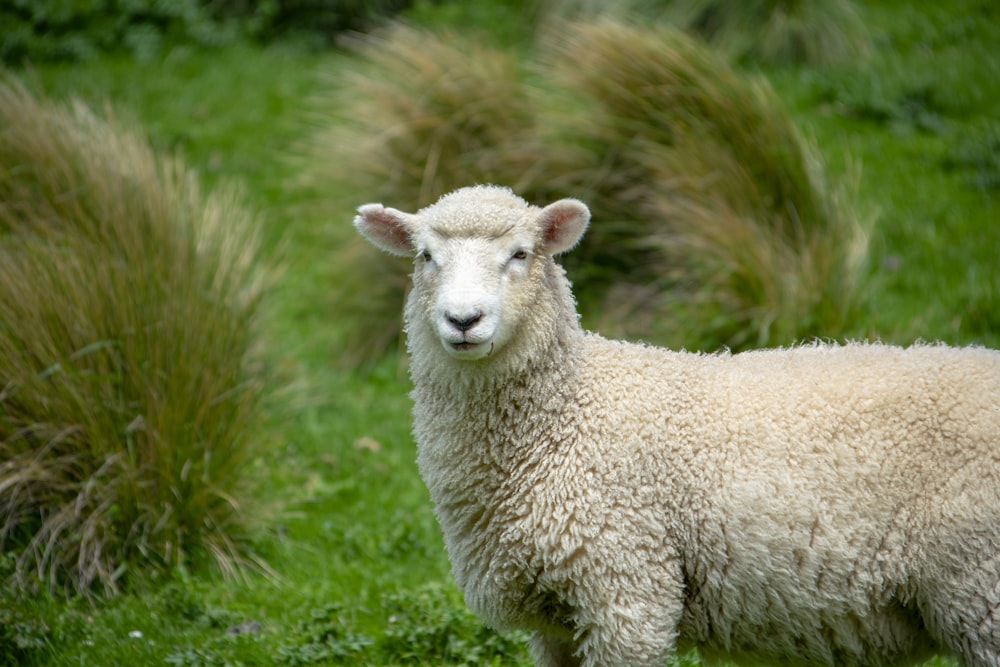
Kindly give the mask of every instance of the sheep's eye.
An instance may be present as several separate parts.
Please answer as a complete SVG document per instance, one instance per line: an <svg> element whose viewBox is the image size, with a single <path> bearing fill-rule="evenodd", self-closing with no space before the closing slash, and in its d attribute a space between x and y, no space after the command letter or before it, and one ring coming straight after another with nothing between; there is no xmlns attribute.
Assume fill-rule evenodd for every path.
<svg viewBox="0 0 1000 667"><path fill-rule="evenodd" d="M519 249L512 255L512 259L522 260L527 258L527 251L523 249Z"/></svg>
<svg viewBox="0 0 1000 667"><path fill-rule="evenodd" d="M432 261L432 256L430 252L426 250L424 250L421 254L421 256L424 262L428 262Z"/></svg>

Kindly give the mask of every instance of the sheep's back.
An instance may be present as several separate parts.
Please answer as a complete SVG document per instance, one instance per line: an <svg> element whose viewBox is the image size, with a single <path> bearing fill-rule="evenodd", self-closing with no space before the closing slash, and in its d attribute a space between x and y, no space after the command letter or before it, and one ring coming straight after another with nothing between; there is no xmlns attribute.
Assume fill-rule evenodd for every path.
<svg viewBox="0 0 1000 667"><path fill-rule="evenodd" d="M904 348L878 344L814 345L786 349L711 355L666 351L656 348L623 344L588 335L588 367L580 384L580 402L592 437L607 439L593 445L601 456L615 456L616 449L638 450L650 461L685 459L712 468L708 477L719 480L724 472L769 485L807 475L802 484L834 493L866 483L877 484L880 497L904 501L926 493L931 486L1000 475L1000 353L980 348L953 348L927 345Z"/></svg>

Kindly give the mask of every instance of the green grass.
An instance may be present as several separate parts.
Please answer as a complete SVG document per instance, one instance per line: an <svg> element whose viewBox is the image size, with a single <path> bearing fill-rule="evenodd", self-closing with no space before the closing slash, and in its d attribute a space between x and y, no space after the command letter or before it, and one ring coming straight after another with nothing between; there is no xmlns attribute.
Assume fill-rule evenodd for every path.
<svg viewBox="0 0 1000 667"><path fill-rule="evenodd" d="M453 664L495 660L485 650L514 651L504 664L527 664L526 654L503 639L484 634L464 610L449 577L447 561L424 488L415 470L404 364L395 353L365 371L337 370L334 329L351 326L325 305L332 229L349 225L354 208L372 197L330 181L330 198L343 203L317 212L305 194L288 186L296 175L294 161L284 159L313 131L309 100L321 73L353 64L342 54L307 55L287 48L257 49L239 45L211 53L179 49L155 64L101 59L79 67L45 67L28 74L54 95L77 94L99 107L107 101L145 125L156 147L181 149L208 180L235 176L245 183L247 200L264 213L266 252L285 265L267 332L276 371L289 388L268 401L265 415L283 437L250 465L263 481L266 498L281 501L286 511L256 547L280 576L226 583L212 567L198 567L139 582L123 596L95 603L5 590L0 599L0 664L76 665ZM898 4L886 0L864 10L875 41L871 62L853 70L794 69L766 72L803 133L814 138L835 177L858 179L860 205L876 214L870 286L863 315L852 327L861 335L904 344L918 338L1000 346L1000 209L1000 192L975 186L975 173L989 174L995 152L969 163L958 160L960 147L1000 116L998 82L983 72L999 72L1000 19L984 2Z"/></svg>

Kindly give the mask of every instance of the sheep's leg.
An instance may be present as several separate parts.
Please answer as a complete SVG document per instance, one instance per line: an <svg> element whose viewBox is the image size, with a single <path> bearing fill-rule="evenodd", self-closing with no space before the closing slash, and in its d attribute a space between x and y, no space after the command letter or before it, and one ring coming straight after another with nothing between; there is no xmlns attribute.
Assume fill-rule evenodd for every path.
<svg viewBox="0 0 1000 667"><path fill-rule="evenodd" d="M963 604L957 604L957 600L952 600L931 605L929 616L938 627L938 632L943 643L962 658L962 663L968 667L1000 667L1000 608L995 603L989 608L982 599L972 600L965 600Z"/></svg>
<svg viewBox="0 0 1000 667"><path fill-rule="evenodd" d="M538 667L580 667L582 660L576 655L577 647L575 643L563 638L538 632L534 632L531 641L531 647Z"/></svg>
<svg viewBox="0 0 1000 667"><path fill-rule="evenodd" d="M607 624L588 628L581 640L582 656L581 667L661 667L672 654L676 638L673 623L664 625L662 616L653 607L640 610L633 610L620 614L614 611L616 617Z"/></svg>
<svg viewBox="0 0 1000 667"><path fill-rule="evenodd" d="M600 625L587 625L578 642L566 636L535 632L530 640L537 667L662 667L674 644L674 623L664 623L664 618L672 618L670 614L649 613L654 607L646 607L641 610L606 609L604 615L608 622Z"/></svg>
<svg viewBox="0 0 1000 667"><path fill-rule="evenodd" d="M636 586L635 575L631 571L611 574L601 588L601 600L591 598L579 606L574 623L578 631L582 667L661 667L675 650L679 623L683 612L683 586L677 563L659 563L655 570L663 577L657 580L649 579Z"/></svg>
<svg viewBox="0 0 1000 667"><path fill-rule="evenodd" d="M991 553L967 559L965 567L959 566L933 585L936 594L928 598L922 610L928 625L941 641L960 656L967 667L1000 667L1000 554L992 553L995 548L991 542L987 548Z"/></svg>

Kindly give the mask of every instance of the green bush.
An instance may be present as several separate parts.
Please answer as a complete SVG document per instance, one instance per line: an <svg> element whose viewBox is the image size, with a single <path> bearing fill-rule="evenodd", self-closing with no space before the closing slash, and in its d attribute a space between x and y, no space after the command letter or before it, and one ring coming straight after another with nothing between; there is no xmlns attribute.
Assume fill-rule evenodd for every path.
<svg viewBox="0 0 1000 667"><path fill-rule="evenodd" d="M210 47L228 43L241 36L264 40L295 38L311 46L327 46L343 31L364 29L408 6L410 0L268 0L262 3L242 0L76 0L14 0L0 6L0 62L16 65L26 62L65 61L84 61L106 52L125 52L142 61L159 56L168 45L183 44Z"/></svg>
<svg viewBox="0 0 1000 667"><path fill-rule="evenodd" d="M267 273L258 264L254 221L231 192L201 193L197 179L180 161L157 157L141 135L111 118L101 119L80 103L65 106L34 96L10 78L0 84L0 546L18 551L18 574L25 583L32 573L54 585L87 592L97 587L114 594L129 569L168 568L186 565L195 554L206 554L228 573L250 563L248 506L254 502L245 467L263 438L259 411L266 378L260 357L259 310Z"/></svg>
<svg viewBox="0 0 1000 667"><path fill-rule="evenodd" d="M871 38L856 4L851 0L673 0L665 3L665 13L675 25L706 40L714 47L736 59L773 65L796 64L819 66L853 64L871 53Z"/></svg>
<svg viewBox="0 0 1000 667"><path fill-rule="evenodd" d="M90 59L102 52L125 51L140 59L150 58L159 54L167 40L188 42L206 46L226 41L234 35L233 26L226 26L214 20L199 0L180 0L176 2L160 2L156 0L135 0L128 2L117 0L78 0L74 2L63 2L56 0L14 0L0 8L0 22L6 27L0 33L0 61L15 65L23 62L64 61L81 61Z"/></svg>
<svg viewBox="0 0 1000 667"><path fill-rule="evenodd" d="M366 30L410 6L412 0L271 0L267 2L258 2L247 0L225 0L212 6L227 8L226 15L252 16L251 32L255 37L267 40L291 37L305 38L323 45L330 45L335 37L349 31Z"/></svg>

